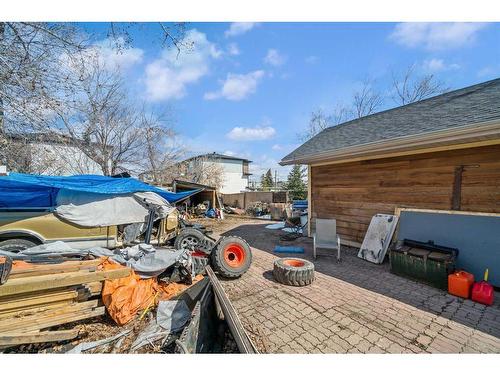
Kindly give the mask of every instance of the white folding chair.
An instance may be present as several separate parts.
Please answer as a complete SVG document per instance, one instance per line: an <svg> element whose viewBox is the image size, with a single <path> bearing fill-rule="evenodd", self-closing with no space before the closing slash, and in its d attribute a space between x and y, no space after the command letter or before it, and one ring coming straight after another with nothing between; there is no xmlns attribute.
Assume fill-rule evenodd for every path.
<svg viewBox="0 0 500 375"><path fill-rule="evenodd" d="M339 263L341 258L340 255L340 238L336 232L336 219L315 219L316 226L315 227L315 232L313 236L313 256L315 260L317 257L317 249L320 248L337 250L337 260Z"/></svg>

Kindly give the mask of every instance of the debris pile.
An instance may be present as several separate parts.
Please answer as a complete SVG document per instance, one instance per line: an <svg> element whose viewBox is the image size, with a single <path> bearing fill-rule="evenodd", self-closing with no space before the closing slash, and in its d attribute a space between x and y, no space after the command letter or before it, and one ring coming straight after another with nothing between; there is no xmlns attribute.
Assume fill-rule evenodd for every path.
<svg viewBox="0 0 500 375"><path fill-rule="evenodd" d="M222 211L217 208L210 208L210 203L208 201L204 203L200 203L195 206L190 206L185 204L181 204L177 205L177 209L180 213L182 218L186 220L205 217L210 218L223 218Z"/></svg>
<svg viewBox="0 0 500 375"><path fill-rule="evenodd" d="M270 219L270 212L268 207L268 203L258 201L256 202L251 202L246 209L247 214L259 218L266 218Z"/></svg>
<svg viewBox="0 0 500 375"><path fill-rule="evenodd" d="M148 310L155 309L159 301L170 299L204 277L195 273L190 253L186 250L160 249L144 244L112 251L104 248L94 248L83 250L74 249L62 242L57 242L22 250L17 253L3 252L3 259L15 259L3 285L0 285L0 349L16 345L71 340L77 338L80 332L76 329L53 331L47 331L48 328L104 315L106 311L118 326L131 322L140 313L145 314Z"/></svg>
<svg viewBox="0 0 500 375"><path fill-rule="evenodd" d="M78 336L78 330L65 330L51 331L46 329L68 323L99 316L105 314L105 308L102 304L100 298L104 281L118 279L129 276L131 272L130 268L123 267L116 269L104 269L102 265L106 258L92 260L72 261L50 264L36 264L23 261L14 261L8 280L0 288L0 348L27 343L58 341L72 339Z"/></svg>
<svg viewBox="0 0 500 375"><path fill-rule="evenodd" d="M231 214L241 215L245 215L245 210L240 208L228 206L229 205L225 205L224 210L226 213Z"/></svg>

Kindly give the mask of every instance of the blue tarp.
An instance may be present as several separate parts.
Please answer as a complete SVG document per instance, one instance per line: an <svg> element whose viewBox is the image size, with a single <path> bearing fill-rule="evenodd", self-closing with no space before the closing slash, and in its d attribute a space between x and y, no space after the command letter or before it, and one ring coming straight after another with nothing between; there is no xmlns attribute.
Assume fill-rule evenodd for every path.
<svg viewBox="0 0 500 375"><path fill-rule="evenodd" d="M306 200L293 200L292 204L292 208L298 210L304 210L308 208L308 201Z"/></svg>
<svg viewBox="0 0 500 375"><path fill-rule="evenodd" d="M159 188L147 184L133 178L118 178L96 175L52 176L33 175L16 173L11 173L7 176L0 176L0 206L5 208L12 207L20 208L25 207L35 208L40 207L54 207L56 199L57 192L61 189L102 194L128 194L138 192L154 192L161 196L171 203L177 202L203 189L194 190L178 193L169 192Z"/></svg>

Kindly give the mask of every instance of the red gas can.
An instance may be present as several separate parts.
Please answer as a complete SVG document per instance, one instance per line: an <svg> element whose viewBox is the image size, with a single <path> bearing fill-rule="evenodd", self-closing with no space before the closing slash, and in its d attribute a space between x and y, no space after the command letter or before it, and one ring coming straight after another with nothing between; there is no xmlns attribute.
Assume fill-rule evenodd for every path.
<svg viewBox="0 0 500 375"><path fill-rule="evenodd" d="M474 282L474 278L473 274L463 271L459 271L453 273L448 276L448 291L450 294L464 298L470 298L470 294L472 286Z"/></svg>
<svg viewBox="0 0 500 375"><path fill-rule="evenodd" d="M474 284L472 290L472 295L471 299L476 302L487 305L492 305L493 301L494 293L493 286L487 283L488 273L487 269L485 273L484 281L479 282Z"/></svg>

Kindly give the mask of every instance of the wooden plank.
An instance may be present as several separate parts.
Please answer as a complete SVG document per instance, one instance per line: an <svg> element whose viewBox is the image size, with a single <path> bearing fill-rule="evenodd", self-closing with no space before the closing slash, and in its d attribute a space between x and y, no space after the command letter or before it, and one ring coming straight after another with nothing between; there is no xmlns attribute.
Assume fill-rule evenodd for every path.
<svg viewBox="0 0 500 375"><path fill-rule="evenodd" d="M445 210L426 209L418 208L396 207L395 211L395 215L400 216L402 212L407 211L413 212L434 213L443 214L462 215L479 216L483 216L500 217L500 213L480 212L465 211Z"/></svg>
<svg viewBox="0 0 500 375"><path fill-rule="evenodd" d="M32 264L28 267L16 267L15 262L11 271L10 276L26 273L45 271L49 273L58 271L59 270L65 270L81 267L82 269L94 267L99 265L104 261L101 259L94 259L96 260L72 261L66 261L61 263L53 264Z"/></svg>
<svg viewBox="0 0 500 375"><path fill-rule="evenodd" d="M61 301L43 304L42 305L25 307L0 312L0 323L8 319L18 318L32 315L37 314L51 310L62 308L68 306L75 302L72 300L67 300L65 301Z"/></svg>
<svg viewBox="0 0 500 375"><path fill-rule="evenodd" d="M27 277L47 275L73 272L84 271L93 272L97 271L98 266L92 266L74 266L61 268L51 269L42 269L38 270L36 269L30 270L26 272L19 272L9 275L9 279L23 278Z"/></svg>
<svg viewBox="0 0 500 375"><path fill-rule="evenodd" d="M8 297L20 297L9 300L4 297L0 303L0 313L3 311L10 310L18 308L25 308L29 306L34 306L43 304L53 302L76 299L79 295L79 291L72 289L74 290L56 291L58 292L48 293L45 291L46 294L26 294L10 296Z"/></svg>
<svg viewBox="0 0 500 375"><path fill-rule="evenodd" d="M126 277L130 275L130 268L121 268L107 271L88 272L82 271L51 275L35 276L18 279L8 280L5 284L0 286L0 296L12 295L17 294L40 290L50 289L67 286L82 284L90 282Z"/></svg>
<svg viewBox="0 0 500 375"><path fill-rule="evenodd" d="M101 281L94 281L96 282L91 282L83 285L84 288L89 291L91 296L96 296L101 294L103 286L103 282Z"/></svg>
<svg viewBox="0 0 500 375"><path fill-rule="evenodd" d="M97 271L97 266L77 266L73 267L70 267L62 269L48 270L35 270L28 272L19 273L9 276L9 279L18 279L26 277L37 276L50 275L54 275L60 273L65 273L82 271L93 272Z"/></svg>
<svg viewBox="0 0 500 375"><path fill-rule="evenodd" d="M40 343L61 341L70 340L75 338L79 335L80 329L73 329L71 330L66 330L50 331L35 333L10 333L6 335L2 335L0 338L0 347L5 348L18 345L32 343Z"/></svg>
<svg viewBox="0 0 500 375"><path fill-rule="evenodd" d="M17 329L26 326L32 325L33 322L40 321L60 315L68 313L79 312L92 309L98 306L100 301L98 300L92 300L88 301L79 303L72 303L68 305L61 308L54 309L50 309L46 311L41 312L35 315L19 317L20 318L9 318L0 320L0 332L8 329L14 325Z"/></svg>

